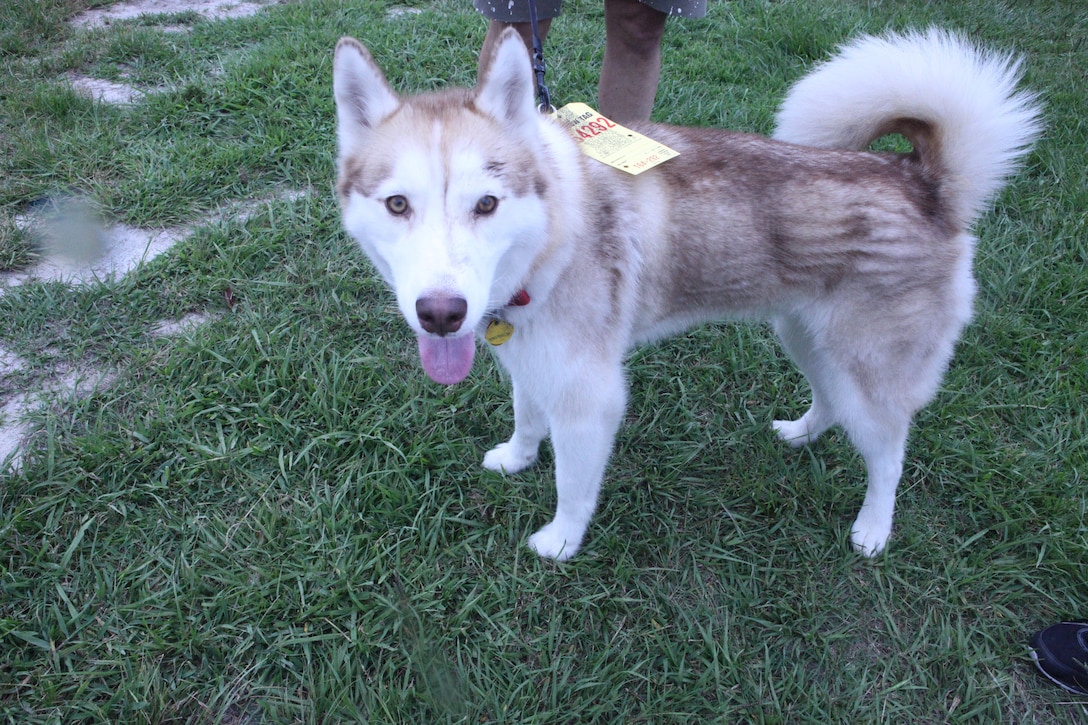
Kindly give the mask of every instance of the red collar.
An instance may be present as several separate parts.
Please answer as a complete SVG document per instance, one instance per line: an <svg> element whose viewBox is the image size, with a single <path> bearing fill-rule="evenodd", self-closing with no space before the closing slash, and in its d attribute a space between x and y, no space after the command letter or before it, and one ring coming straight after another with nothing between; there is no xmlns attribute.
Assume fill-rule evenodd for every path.
<svg viewBox="0 0 1088 725"><path fill-rule="evenodd" d="M507 306L513 306L518 307L527 305L531 302L530 297L527 291L523 289L521 289L513 295L509 301Z"/></svg>

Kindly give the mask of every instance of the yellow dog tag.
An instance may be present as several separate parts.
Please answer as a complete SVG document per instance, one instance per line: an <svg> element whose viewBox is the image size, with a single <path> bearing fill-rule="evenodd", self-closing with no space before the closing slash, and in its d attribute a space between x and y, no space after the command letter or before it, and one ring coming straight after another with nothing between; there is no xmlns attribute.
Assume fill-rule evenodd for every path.
<svg viewBox="0 0 1088 725"><path fill-rule="evenodd" d="M493 319L486 328L484 337L487 342L495 347L503 344L511 338L514 332L514 326L506 321L498 319Z"/></svg>
<svg viewBox="0 0 1088 725"><path fill-rule="evenodd" d="M571 103L558 110L556 116L580 144L582 151L590 157L631 174L636 175L679 155L677 151L616 123L605 117L584 103Z"/></svg>

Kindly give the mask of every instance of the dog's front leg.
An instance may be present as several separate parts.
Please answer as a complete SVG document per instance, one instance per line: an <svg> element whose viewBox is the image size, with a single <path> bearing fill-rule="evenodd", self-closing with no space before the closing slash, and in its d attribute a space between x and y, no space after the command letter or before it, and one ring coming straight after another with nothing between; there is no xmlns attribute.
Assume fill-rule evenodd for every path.
<svg viewBox="0 0 1088 725"><path fill-rule="evenodd" d="M548 433L547 419L543 410L530 397L521 385L514 381L513 385L514 431L510 439L489 451L484 457L483 466L488 469L505 473L515 473L528 467L534 463L537 457L540 444Z"/></svg>
<svg viewBox="0 0 1088 725"><path fill-rule="evenodd" d="M540 556L561 560L569 559L578 551L595 509L605 470L625 408L626 393L621 366L613 372L571 384L553 407L551 417L551 434L556 463L557 508L553 520L530 537L529 544Z"/></svg>

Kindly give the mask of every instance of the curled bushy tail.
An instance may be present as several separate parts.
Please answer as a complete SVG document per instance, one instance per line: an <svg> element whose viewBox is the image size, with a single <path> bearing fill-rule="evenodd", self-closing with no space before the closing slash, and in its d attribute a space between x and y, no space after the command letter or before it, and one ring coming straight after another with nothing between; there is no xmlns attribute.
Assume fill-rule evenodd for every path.
<svg viewBox="0 0 1088 725"><path fill-rule="evenodd" d="M1015 89L1020 77L1019 58L978 48L952 32L931 28L925 32L862 37L842 46L838 54L792 86L778 114L775 138L804 145L859 150L867 148L873 140L889 133L901 133L911 141L921 162L934 172L943 200L958 222L968 228L1018 165L1043 127L1036 94Z"/></svg>

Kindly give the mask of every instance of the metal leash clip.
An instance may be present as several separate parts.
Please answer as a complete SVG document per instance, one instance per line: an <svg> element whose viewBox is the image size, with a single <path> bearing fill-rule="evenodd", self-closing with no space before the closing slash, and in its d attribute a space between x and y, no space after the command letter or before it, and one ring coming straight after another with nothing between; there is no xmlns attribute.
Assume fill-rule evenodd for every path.
<svg viewBox="0 0 1088 725"><path fill-rule="evenodd" d="M547 114L553 114L557 111L551 102L550 93L544 81L546 69L541 38L539 33L536 0L529 0L530 21L533 43L533 69L537 87L538 111Z"/></svg>

